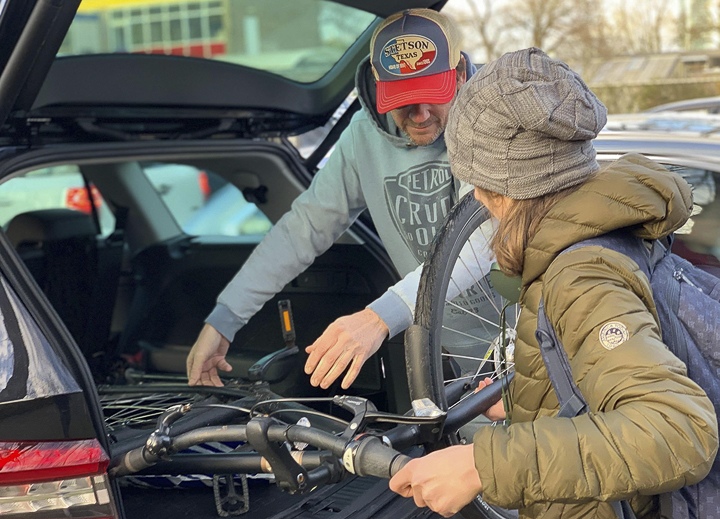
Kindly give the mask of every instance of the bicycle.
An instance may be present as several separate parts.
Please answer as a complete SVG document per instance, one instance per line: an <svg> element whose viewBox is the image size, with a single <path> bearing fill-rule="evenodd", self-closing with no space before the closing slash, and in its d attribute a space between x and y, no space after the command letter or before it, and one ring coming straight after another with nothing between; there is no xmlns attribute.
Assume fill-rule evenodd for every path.
<svg viewBox="0 0 720 519"><path fill-rule="evenodd" d="M272 473L279 488L290 493L304 493L326 484L337 483L349 474L390 478L412 458L398 452L414 445L438 442L444 426L452 428L485 411L500 398L501 387L487 387L467 398L450 412L432 416L408 416L379 412L369 400L354 396L328 397L335 404L353 413L353 418L340 433L333 433L321 428L281 422L269 413L259 417L257 408L286 399L276 399L258 402L249 408L224 404L226 408L234 407L252 418L244 425L220 425L196 428L176 435L171 434L174 424L197 409L192 403L173 405L158 418L156 427L143 444L121 455L113 455L108 472L114 478L140 473L149 474L180 473L239 474ZM210 442L241 442L250 444L255 451L209 454L181 454L189 447ZM302 442L319 450L314 451L290 450L289 446L296 446ZM370 424L387 424L395 426L383 431L367 429ZM200 404L199 409L210 404Z"/></svg>
<svg viewBox="0 0 720 519"><path fill-rule="evenodd" d="M484 274L487 270L472 242L488 217L487 212L468 194L452 211L433 245L421 279L414 324L406 334L406 355L410 393L413 404L413 416L380 413L370 401L360 397L340 396L317 399L263 399L247 407L225 404L250 417L247 424L216 426L174 430L175 424L193 411L193 403L174 405L158 418L157 425L144 444L112 457L110 473L116 477L138 473L178 473L238 474L273 473L278 487L290 493L307 492L319 486L337 482L349 474L390 478L411 459L400 452L419 444L429 451L463 442L469 429L490 423L477 419L505 394L512 372L512 342L517 311L493 291ZM324 416L334 427L305 426L279 421L275 411L260 413L259 408L287 401L328 401L351 412L352 421L342 424L336 417L310 410L310 414ZM255 451L211 454L178 454L182 450L197 444L218 441L246 442ZM462 515L470 519L504 519L516 517L515 513L492 507L478 498L463 509ZM465 324L452 316L467 316L482 323L482 335L449 327L448 315L454 325ZM469 296L474 291L497 310L498 323L478 314L478 303ZM486 376L500 381L477 391L478 381ZM462 355L452 350L470 348L487 350L476 355ZM307 451L291 448L298 443L305 443L319 450ZM509 326L503 317L508 307L512 315ZM447 340L448 334L462 337L462 341Z"/></svg>

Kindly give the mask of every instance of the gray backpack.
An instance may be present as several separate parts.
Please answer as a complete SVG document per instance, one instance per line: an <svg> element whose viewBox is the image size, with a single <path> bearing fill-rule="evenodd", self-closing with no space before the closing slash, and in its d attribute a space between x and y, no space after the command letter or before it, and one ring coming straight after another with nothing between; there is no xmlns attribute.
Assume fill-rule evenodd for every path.
<svg viewBox="0 0 720 519"><path fill-rule="evenodd" d="M714 406L716 414L720 418L720 279L670 252L671 238L665 243L656 240L648 247L647 242L636 237L628 231L622 230L579 242L564 250L563 253L583 247L597 245L622 253L635 261L650 281L654 299L660 320L663 341L673 353L686 364L689 377L704 389ZM573 417L588 411L588 405L574 381L565 351L545 313L541 298L538 314L537 338L546 368L561 407L558 417ZM710 474L701 482L661 496L661 519L701 519L720 518L720 455L714 461ZM626 501L612 503L620 519L633 519L635 515Z"/></svg>

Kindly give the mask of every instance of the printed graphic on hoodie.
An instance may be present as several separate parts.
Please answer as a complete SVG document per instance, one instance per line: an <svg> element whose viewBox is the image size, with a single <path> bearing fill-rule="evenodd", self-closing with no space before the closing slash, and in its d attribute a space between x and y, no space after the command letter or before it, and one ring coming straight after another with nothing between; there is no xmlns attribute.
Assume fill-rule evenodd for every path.
<svg viewBox="0 0 720 519"><path fill-rule="evenodd" d="M455 201L453 183L448 162L432 161L415 166L394 177L386 177L384 186L388 208L396 228L419 263L425 262L433 238L442 225Z"/></svg>

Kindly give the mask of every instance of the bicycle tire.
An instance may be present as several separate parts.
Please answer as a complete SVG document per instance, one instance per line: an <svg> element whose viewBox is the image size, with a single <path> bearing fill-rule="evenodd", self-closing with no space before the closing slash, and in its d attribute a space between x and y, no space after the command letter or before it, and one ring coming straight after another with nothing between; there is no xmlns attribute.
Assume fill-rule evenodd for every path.
<svg viewBox="0 0 720 519"><path fill-rule="evenodd" d="M427 340L422 342L427 349L419 347L420 342L406 339L405 347L411 400L428 399L445 412L449 408L444 388L444 370L442 349L439 342L442 329L442 319L445 305L444 300L449 285L453 267L464 245L473 233L489 216L488 211L475 200L472 193L468 193L450 212L444 225L438 233L432 245L420 279L415 310L415 324L422 328L422 333L427 335ZM486 503L479 497L463 508L460 514L467 519L517 519L517 512L499 509ZM438 443L425 446L430 451L462 443L456 431L448 431Z"/></svg>

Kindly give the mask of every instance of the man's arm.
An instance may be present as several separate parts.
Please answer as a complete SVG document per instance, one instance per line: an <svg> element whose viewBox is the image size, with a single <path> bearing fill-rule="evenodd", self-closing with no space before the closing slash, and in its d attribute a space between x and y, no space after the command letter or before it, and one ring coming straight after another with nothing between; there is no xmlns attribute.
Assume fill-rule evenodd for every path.
<svg viewBox="0 0 720 519"><path fill-rule="evenodd" d="M363 311L338 319L310 346L305 349L309 354L304 371L311 376L311 384L327 388L350 366L341 386L346 389L353 383L365 361L377 351L385 338L394 336L412 325L419 282L425 264L421 264L389 289ZM493 260L487 243L492 233L492 221L487 221L476 230L462 249L460 258L453 271L454 282L449 287L448 296L451 300L463 290L484 279Z"/></svg>
<svg viewBox="0 0 720 519"><path fill-rule="evenodd" d="M352 125L343 134L326 165L316 176L308 189L293 202L291 210L276 223L220 295L216 307L206 320L206 324L187 359L188 378L191 385L199 383L221 385L217 372L218 368L228 371L232 368L225 360L227 348L238 330L271 298L312 263L316 257L326 251L366 207L359 180L354 164Z"/></svg>

